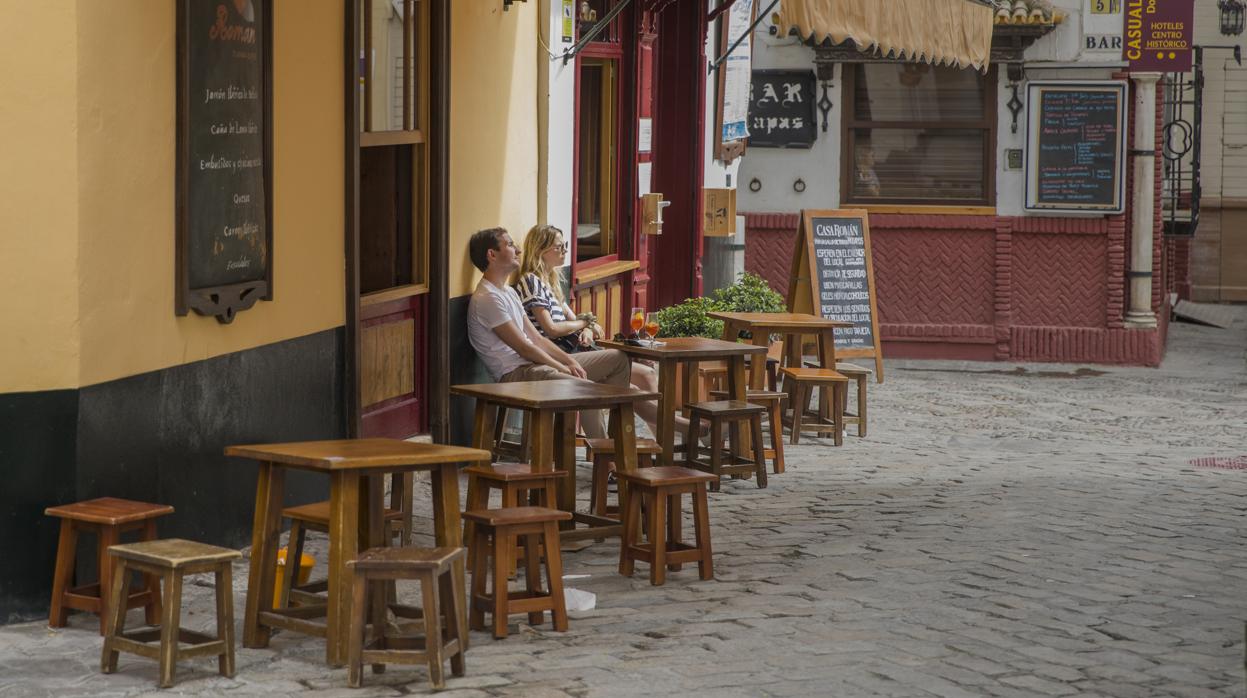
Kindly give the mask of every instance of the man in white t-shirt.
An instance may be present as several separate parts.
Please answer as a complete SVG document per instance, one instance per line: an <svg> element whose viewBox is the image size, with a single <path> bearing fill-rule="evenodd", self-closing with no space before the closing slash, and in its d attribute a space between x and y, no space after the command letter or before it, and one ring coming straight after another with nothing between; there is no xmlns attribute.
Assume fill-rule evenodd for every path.
<svg viewBox="0 0 1247 698"><path fill-rule="evenodd" d="M627 387L630 375L630 360L619 350L604 350L568 355L537 330L528 318L517 294L507 283L509 276L519 268L519 250L505 229L492 228L476 232L469 241L470 260L485 275L470 299L467 324L470 342L494 379L501 382L566 379L576 379ZM581 413L581 423L588 438L601 438L607 436L602 410L586 410Z"/></svg>

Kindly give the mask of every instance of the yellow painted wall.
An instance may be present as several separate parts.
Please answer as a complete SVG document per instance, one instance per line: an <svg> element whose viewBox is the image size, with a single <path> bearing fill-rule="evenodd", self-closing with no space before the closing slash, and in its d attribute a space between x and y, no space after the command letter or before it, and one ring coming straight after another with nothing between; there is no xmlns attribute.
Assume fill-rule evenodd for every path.
<svg viewBox="0 0 1247 698"><path fill-rule="evenodd" d="M451 82L449 291L451 298L471 293L480 276L467 257L467 239L478 229L500 225L507 228L518 243L537 220L538 178L538 131L537 124L538 78L537 39L539 2L515 3L509 11L502 11L502 2L462 1L452 1Z"/></svg>
<svg viewBox="0 0 1247 698"><path fill-rule="evenodd" d="M243 350L321 331L344 324L343 162L342 49L344 21L341 0L276 0L274 4L274 77L273 250L275 301L258 303L228 326L195 314L179 318L174 315L175 53L175 3L144 0L111 0L78 4L78 157L79 283L78 294L82 349L80 385L87 385Z"/></svg>
<svg viewBox="0 0 1247 698"><path fill-rule="evenodd" d="M76 5L72 0L0 0L0 13L5 26L18 28L0 42L0 138L0 257L5 269L0 275L0 393L77 387L78 381L77 211L74 202L77 178L76 139L78 116L73 107L77 82Z"/></svg>

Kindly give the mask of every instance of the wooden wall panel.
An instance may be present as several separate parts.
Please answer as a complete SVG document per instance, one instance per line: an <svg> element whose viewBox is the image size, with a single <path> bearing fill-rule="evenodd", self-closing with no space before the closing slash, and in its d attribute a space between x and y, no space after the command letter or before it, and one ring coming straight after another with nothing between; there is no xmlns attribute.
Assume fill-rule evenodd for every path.
<svg viewBox="0 0 1247 698"><path fill-rule="evenodd" d="M411 394L414 390L415 324L413 318L400 321L365 327L362 332L361 369L363 375L361 403L365 406L374 404L399 396Z"/></svg>

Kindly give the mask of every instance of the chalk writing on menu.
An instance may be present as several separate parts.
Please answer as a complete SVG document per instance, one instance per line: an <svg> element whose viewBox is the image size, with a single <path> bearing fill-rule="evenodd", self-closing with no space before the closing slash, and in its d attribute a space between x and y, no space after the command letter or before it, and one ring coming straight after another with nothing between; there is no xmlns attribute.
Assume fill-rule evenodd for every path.
<svg viewBox="0 0 1247 698"><path fill-rule="evenodd" d="M815 76L811 70L754 70L752 78L751 98L749 105L750 147L811 147L816 139L815 118Z"/></svg>
<svg viewBox="0 0 1247 698"><path fill-rule="evenodd" d="M836 329L835 341L838 349L869 349L874 347L867 254L861 218L829 218L815 217L812 222L813 272L822 317L853 323L853 327Z"/></svg>
<svg viewBox="0 0 1247 698"><path fill-rule="evenodd" d="M188 150L186 166L187 185L186 212L189 287L193 289L222 286L266 279L268 260L265 172L264 36L262 0L189 0L187 8L188 70L189 95L185 125Z"/></svg>
<svg viewBox="0 0 1247 698"><path fill-rule="evenodd" d="M1116 210L1121 206L1122 120L1122 92L1118 87L1086 86L1058 88L1043 86L1031 98L1038 98L1037 113L1033 118L1029 157L1035 160L1028 205L1035 208L1064 208L1102 210Z"/></svg>

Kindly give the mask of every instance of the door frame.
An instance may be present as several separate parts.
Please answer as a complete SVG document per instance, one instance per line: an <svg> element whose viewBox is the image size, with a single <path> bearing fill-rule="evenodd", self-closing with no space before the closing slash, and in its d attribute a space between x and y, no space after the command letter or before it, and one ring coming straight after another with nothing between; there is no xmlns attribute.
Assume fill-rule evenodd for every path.
<svg viewBox="0 0 1247 698"><path fill-rule="evenodd" d="M424 335L429 343L426 353L427 400L430 435L436 443L447 443L449 436L448 250L449 186L450 9L449 0L425 0L430 2L429 124L426 138L429 161L428 203L428 299ZM344 182L345 322L343 398L346 408L346 433L351 438L359 438L362 428L360 285L359 253L360 241L360 125L358 0L343 0L344 22Z"/></svg>

